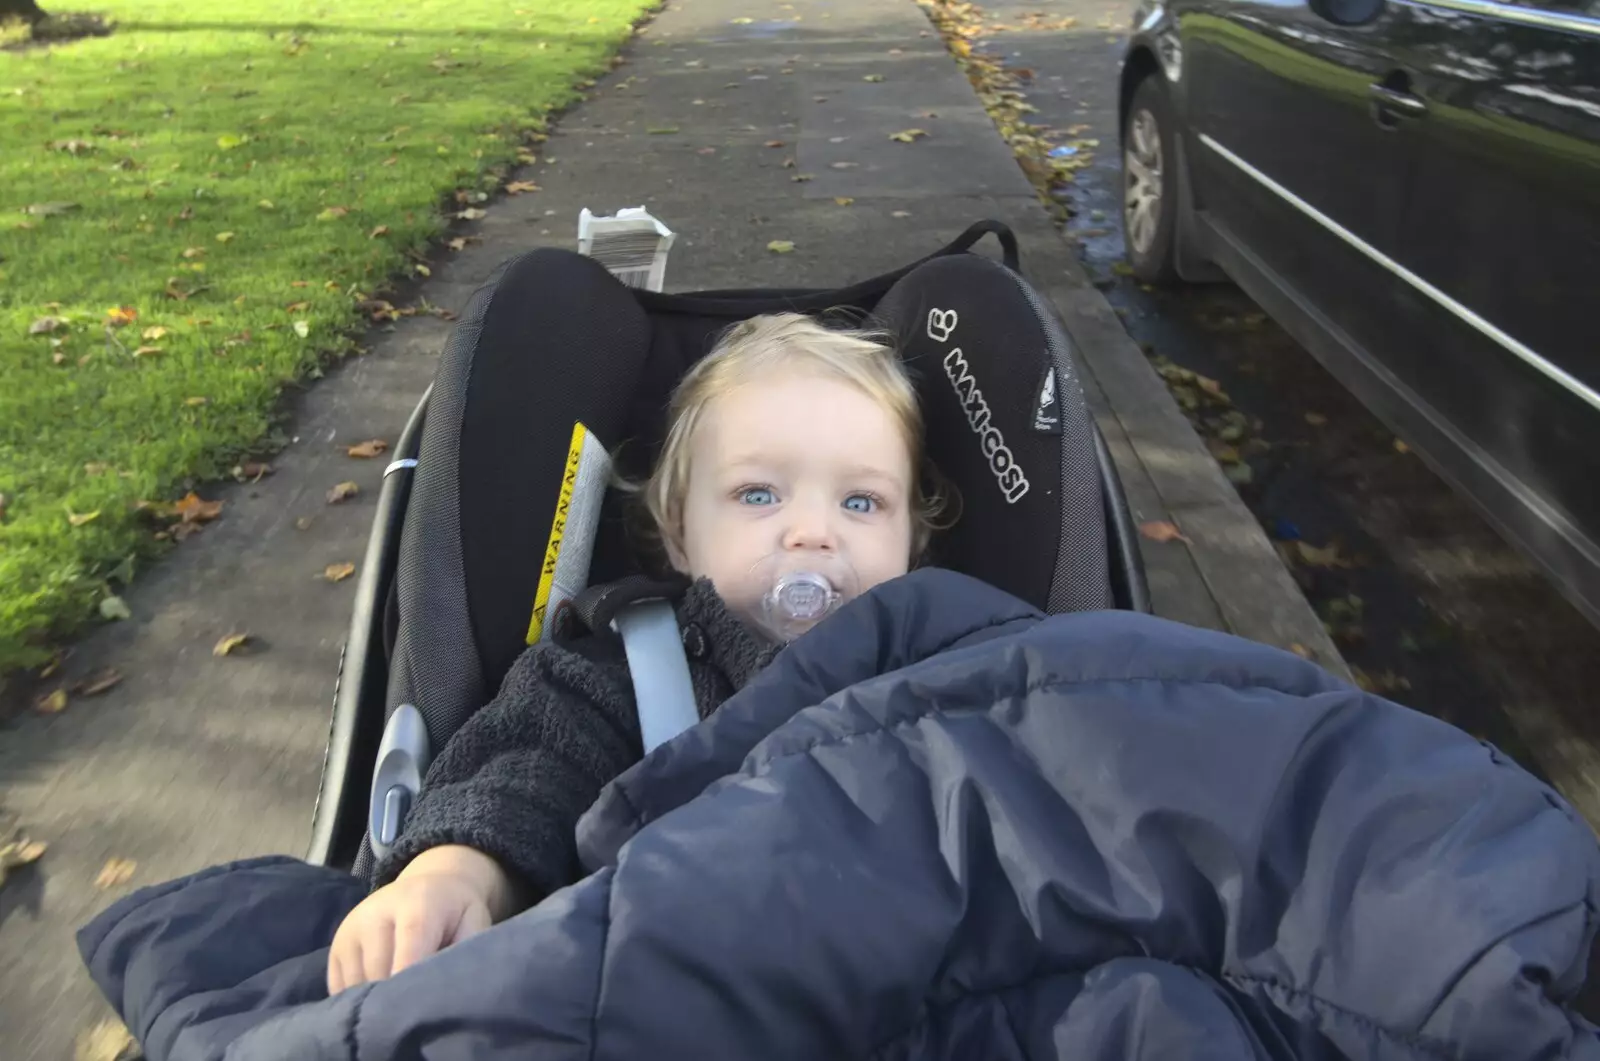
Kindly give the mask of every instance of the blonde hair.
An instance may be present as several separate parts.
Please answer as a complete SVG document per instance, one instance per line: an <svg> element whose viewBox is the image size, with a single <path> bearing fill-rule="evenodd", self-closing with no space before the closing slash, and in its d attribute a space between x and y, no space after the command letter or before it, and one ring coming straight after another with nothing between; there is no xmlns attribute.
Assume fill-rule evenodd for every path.
<svg viewBox="0 0 1600 1061"><path fill-rule="evenodd" d="M779 369L808 369L850 384L881 405L894 419L911 458L912 565L922 558L933 532L947 526L939 521L949 502L950 491L925 457L923 419L915 388L905 367L883 332L828 328L797 312L755 316L728 329L709 353L691 368L674 390L668 409L668 431L653 471L640 489L655 537L662 543L681 544L682 510L688 487L690 443L711 401L751 379Z"/></svg>

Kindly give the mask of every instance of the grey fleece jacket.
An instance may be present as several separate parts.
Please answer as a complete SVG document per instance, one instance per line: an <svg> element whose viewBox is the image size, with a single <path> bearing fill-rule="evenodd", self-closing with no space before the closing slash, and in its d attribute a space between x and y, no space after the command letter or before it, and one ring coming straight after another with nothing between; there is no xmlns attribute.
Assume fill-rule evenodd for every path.
<svg viewBox="0 0 1600 1061"><path fill-rule="evenodd" d="M631 681L620 637L607 632L529 647L514 663L494 700L471 717L449 741L431 765L399 840L375 869L374 888L389 883L422 851L445 844L467 845L495 857L534 902L580 877L574 827L605 785L642 757L642 744ZM769 663L779 649L727 609L707 579L690 584L676 606L700 717L704 719Z"/></svg>

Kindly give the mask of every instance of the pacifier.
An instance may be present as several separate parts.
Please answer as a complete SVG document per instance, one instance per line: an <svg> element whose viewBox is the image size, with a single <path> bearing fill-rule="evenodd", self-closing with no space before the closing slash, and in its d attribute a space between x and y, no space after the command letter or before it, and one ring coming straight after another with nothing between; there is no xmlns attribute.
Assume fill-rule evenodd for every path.
<svg viewBox="0 0 1600 1061"><path fill-rule="evenodd" d="M853 570L843 559L832 555L790 555L781 553L770 556L751 567L752 584L766 586L758 602L756 621L780 642L786 643L795 639L856 594L857 580Z"/></svg>

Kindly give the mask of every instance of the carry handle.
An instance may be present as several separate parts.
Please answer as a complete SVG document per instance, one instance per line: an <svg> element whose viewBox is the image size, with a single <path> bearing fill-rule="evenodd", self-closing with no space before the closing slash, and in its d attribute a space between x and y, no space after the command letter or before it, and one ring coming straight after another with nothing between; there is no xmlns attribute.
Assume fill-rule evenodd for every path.
<svg viewBox="0 0 1600 1061"><path fill-rule="evenodd" d="M1014 272L1019 271L1020 263L1019 245L1015 234L1011 228L998 220L987 219L973 224L952 242L942 254L959 253L969 251L984 235L994 234L1001 244L1003 265Z"/></svg>

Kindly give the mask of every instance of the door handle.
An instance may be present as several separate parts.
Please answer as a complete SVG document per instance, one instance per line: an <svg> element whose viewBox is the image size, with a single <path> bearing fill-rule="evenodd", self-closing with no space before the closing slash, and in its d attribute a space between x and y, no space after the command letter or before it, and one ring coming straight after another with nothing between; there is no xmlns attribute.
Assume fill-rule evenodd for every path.
<svg viewBox="0 0 1600 1061"><path fill-rule="evenodd" d="M1369 91L1379 108L1397 117L1421 117L1428 111L1427 103L1421 98L1411 93L1391 88L1382 83L1374 83L1369 86Z"/></svg>

